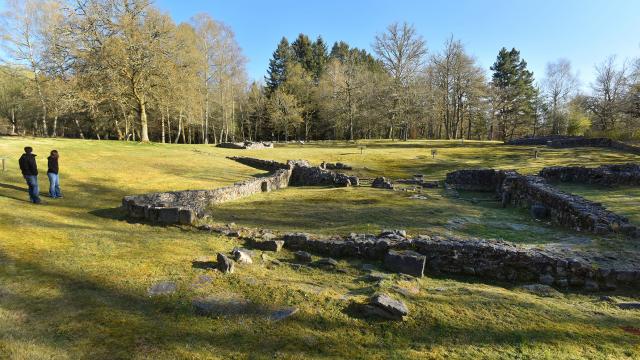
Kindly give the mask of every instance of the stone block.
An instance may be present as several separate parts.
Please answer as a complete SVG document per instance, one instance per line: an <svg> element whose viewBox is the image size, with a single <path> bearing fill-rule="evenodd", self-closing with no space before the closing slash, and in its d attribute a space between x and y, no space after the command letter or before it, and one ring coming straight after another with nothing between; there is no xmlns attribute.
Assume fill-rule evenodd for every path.
<svg viewBox="0 0 640 360"><path fill-rule="evenodd" d="M225 255L221 253L217 253L217 269L223 273L233 273L235 268L235 266L234 262L230 258Z"/></svg>
<svg viewBox="0 0 640 360"><path fill-rule="evenodd" d="M196 219L196 215L194 211L189 209L181 209L179 212L179 223L185 225L190 225L194 223Z"/></svg>
<svg viewBox="0 0 640 360"><path fill-rule="evenodd" d="M424 270L426 263L426 256L410 250L398 251L390 250L384 258L384 265L388 270L418 277L422 277L424 274Z"/></svg>
<svg viewBox="0 0 640 360"><path fill-rule="evenodd" d="M157 222L163 224L175 224L179 223L180 218L179 217L179 213L180 209L173 207L168 207L162 208L157 209L158 214L157 217Z"/></svg>
<svg viewBox="0 0 640 360"><path fill-rule="evenodd" d="M395 299L386 294L377 294L370 298L369 303L365 308L365 312L369 314L383 317L392 320L401 320L409 314L407 306L401 301Z"/></svg>
<svg viewBox="0 0 640 360"><path fill-rule="evenodd" d="M253 242L253 246L257 249L263 250L266 251L272 251L277 252L281 251L283 246L285 242L282 240L257 240Z"/></svg>

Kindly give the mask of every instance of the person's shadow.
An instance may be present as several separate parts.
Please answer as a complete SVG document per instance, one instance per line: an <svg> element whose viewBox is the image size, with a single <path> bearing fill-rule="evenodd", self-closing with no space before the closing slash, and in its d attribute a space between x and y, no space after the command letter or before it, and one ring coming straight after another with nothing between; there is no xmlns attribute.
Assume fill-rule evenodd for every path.
<svg viewBox="0 0 640 360"><path fill-rule="evenodd" d="M27 193L28 195L28 188L25 188L9 184L1 183L0 184L0 188L8 189L10 190L14 190ZM28 200L23 198L19 198L0 193L0 196L12 199L18 201L31 202Z"/></svg>

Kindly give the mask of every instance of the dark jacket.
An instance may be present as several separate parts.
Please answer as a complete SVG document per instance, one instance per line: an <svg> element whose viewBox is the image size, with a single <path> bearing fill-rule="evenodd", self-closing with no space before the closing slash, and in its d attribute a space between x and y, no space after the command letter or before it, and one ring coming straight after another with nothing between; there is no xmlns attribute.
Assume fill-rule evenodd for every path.
<svg viewBox="0 0 640 360"><path fill-rule="evenodd" d="M38 175L37 165L36 163L35 154L29 154L25 153L20 157L19 162L20 168L22 172L23 176L29 176Z"/></svg>
<svg viewBox="0 0 640 360"><path fill-rule="evenodd" d="M48 169L47 173L51 173L58 174L59 169L58 162L58 158L55 158L51 156L49 156L48 159Z"/></svg>

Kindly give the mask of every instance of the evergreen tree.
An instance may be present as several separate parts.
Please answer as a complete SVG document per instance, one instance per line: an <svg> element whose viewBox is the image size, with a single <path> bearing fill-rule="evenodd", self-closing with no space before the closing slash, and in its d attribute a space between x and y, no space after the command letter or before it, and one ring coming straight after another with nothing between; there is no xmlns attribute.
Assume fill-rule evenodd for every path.
<svg viewBox="0 0 640 360"><path fill-rule="evenodd" d="M331 49L330 56L332 58L337 59L341 62L344 62L348 57L350 49L349 45L343 41L338 41L340 42L335 42Z"/></svg>
<svg viewBox="0 0 640 360"><path fill-rule="evenodd" d="M305 71L311 72L313 67L313 51L312 44L308 36L301 33L291 45L291 48L295 57L295 60L302 66Z"/></svg>
<svg viewBox="0 0 640 360"><path fill-rule="evenodd" d="M495 90L497 107L497 115L499 130L503 139L511 138L517 135L522 135L532 129L526 125L531 125L535 123L535 104L538 92L533 85L533 73L527 69L527 62L520 58L520 52L514 48L509 51L505 48L501 48L495 63L489 68L494 72L492 78L492 84Z"/></svg>
<svg viewBox="0 0 640 360"><path fill-rule="evenodd" d="M327 47L324 41L320 35L312 45L313 56L312 57L312 64L311 69L313 74L314 80L317 83L323 72L328 59Z"/></svg>
<svg viewBox="0 0 640 360"><path fill-rule="evenodd" d="M276 90L286 79L287 71L287 67L292 58L292 53L291 48L287 39L283 37L278 45L277 49L274 52L269 62L269 67L267 71L267 76L265 77L266 85L270 93Z"/></svg>

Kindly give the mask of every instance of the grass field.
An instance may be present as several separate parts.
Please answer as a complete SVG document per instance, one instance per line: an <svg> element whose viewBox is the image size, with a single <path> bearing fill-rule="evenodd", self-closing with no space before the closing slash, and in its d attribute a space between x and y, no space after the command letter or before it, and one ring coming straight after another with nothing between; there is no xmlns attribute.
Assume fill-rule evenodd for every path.
<svg viewBox="0 0 640 360"><path fill-rule="evenodd" d="M224 275L192 266L192 260L241 245L237 240L178 227L159 227L126 222L118 208L123 195L156 191L219 187L258 173L224 157L239 154L277 160L301 158L317 163L341 161L353 166L357 175L369 178L382 175L397 178L423 172L428 179L442 179L449 170L470 167L514 168L529 174L546 165L604 163L637 161L637 156L599 149L542 150L542 156L534 160L531 148L468 142L369 142L361 155L359 146L342 143L291 145L260 151L225 150L203 145L171 145L54 139L0 138L0 157L8 157L8 171L0 174L0 359L81 359L338 358L421 359L457 358L640 359L640 337L628 329L640 327L640 311L625 311L599 299L599 294L566 293L557 298L546 298L516 290L510 284L478 282L469 278L431 277L410 280L394 275L377 283L366 279L356 260L340 260L344 273L317 269L296 269L285 264L293 257L288 251L268 255L284 262L278 266L256 254L254 265L240 266L234 274ZM375 232L384 227L407 228L410 232L445 233L500 238L535 245L571 241L575 234L531 221L525 212L500 209L483 194L450 194L442 190L427 190L427 200L409 200L411 193L353 189L292 188L227 204L214 210L213 220L283 230L299 229L326 233ZM33 145L42 168L49 149L59 149L63 200L44 199L44 205L30 205L16 162L24 145ZM407 302L411 313L405 322L389 323L350 317L345 310L351 301L360 301L382 289ZM203 296L237 299L252 305L226 315L207 317L195 315L190 301ZM609 196L601 189L582 189L585 196L597 198L640 222L638 209L623 189ZM591 239L590 247L631 251L638 246L622 239ZM174 294L150 297L147 290L159 281L174 281L178 287ZM276 322L267 317L268 311L289 305L301 310L290 318ZM46 176L40 176L41 192L46 192ZM626 300L635 294L621 293L613 295ZM430 158L433 147L439 150L435 159Z"/></svg>

